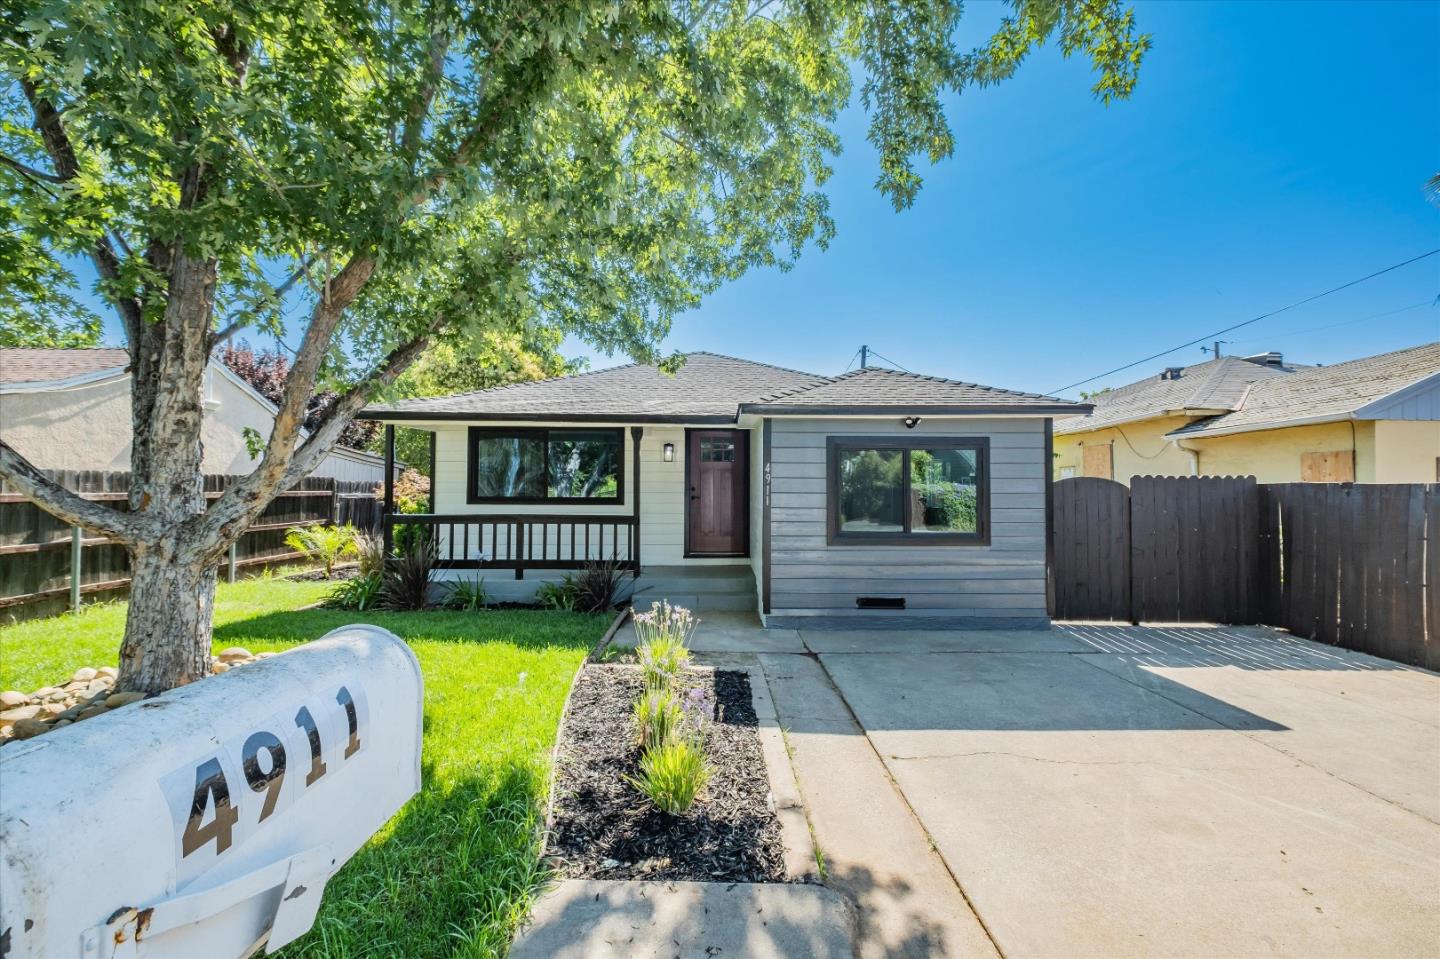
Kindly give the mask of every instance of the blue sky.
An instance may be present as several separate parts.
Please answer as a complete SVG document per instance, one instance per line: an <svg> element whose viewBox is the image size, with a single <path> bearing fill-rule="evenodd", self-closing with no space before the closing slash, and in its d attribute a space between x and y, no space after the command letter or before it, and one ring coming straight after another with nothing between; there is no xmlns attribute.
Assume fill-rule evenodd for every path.
<svg viewBox="0 0 1440 959"><path fill-rule="evenodd" d="M858 107L844 115L841 132L846 147L827 186L839 232L828 250L809 249L792 272L755 271L677 319L666 348L729 353L824 374L843 372L862 342L910 371L1046 393L1440 247L1440 210L1425 201L1421 184L1440 168L1440 2L1238 2L1138 0L1136 20L1154 39L1133 99L1106 108L1092 98L1090 64L1081 58L1065 61L1053 45L1033 56L1010 82L956 98L949 106L958 146L954 158L925 171L926 185L913 209L898 214L873 188L877 165ZM1227 354L1279 350L1298 363L1330 363L1440 339L1440 255L1228 335ZM960 29L963 46L981 42L1005 10L998 2L971 1ZM1207 357L1195 345L1083 388L1128 383L1165 365L1199 362ZM621 362L571 342L565 351L601 367ZM118 325L111 319L106 332L118 343Z"/></svg>
<svg viewBox="0 0 1440 959"><path fill-rule="evenodd" d="M842 372L861 342L913 371L1044 393L1440 247L1440 210L1426 202L1420 187L1440 166L1440 3L1135 2L1137 22L1155 38L1133 99L1106 108L1091 97L1089 64L1047 47L1002 86L966 94L951 104L957 155L926 173L926 186L913 209L898 214L871 188L877 167L858 108L844 118L845 150L827 187L840 233L827 251L809 250L794 270L753 272L678 319L666 346L727 352L825 374ZM1229 335L1228 354L1277 349L1300 362L1329 363L1440 339L1440 255ZM999 3L968 2L961 39L977 42L1002 13ZM1165 365L1205 360L1197 346L1087 386L1120 385ZM623 361L590 354L596 367Z"/></svg>

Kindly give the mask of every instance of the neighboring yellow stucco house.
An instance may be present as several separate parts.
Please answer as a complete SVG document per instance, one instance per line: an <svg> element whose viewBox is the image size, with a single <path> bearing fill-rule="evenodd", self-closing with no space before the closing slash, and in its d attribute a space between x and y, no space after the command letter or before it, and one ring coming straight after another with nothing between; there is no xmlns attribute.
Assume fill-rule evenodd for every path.
<svg viewBox="0 0 1440 959"><path fill-rule="evenodd" d="M1055 422L1055 477L1099 476L1127 483L1135 475L1253 475L1261 482L1431 483L1440 481L1440 342L1324 367L1288 366L1278 353L1222 358L1184 368L1172 367L1156 376L1093 397L1094 412Z"/></svg>

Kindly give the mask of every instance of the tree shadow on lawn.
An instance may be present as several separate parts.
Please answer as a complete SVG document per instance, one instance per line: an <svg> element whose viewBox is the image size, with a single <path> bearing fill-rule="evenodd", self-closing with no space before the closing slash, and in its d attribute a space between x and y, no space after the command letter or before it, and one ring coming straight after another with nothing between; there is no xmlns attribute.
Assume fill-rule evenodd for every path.
<svg viewBox="0 0 1440 959"><path fill-rule="evenodd" d="M281 951L285 957L388 956L427 957L504 955L512 934L549 876L539 857L545 783L542 764L510 760L488 768L478 767L459 775L424 764L422 790L328 883L315 925L307 935Z"/></svg>
<svg viewBox="0 0 1440 959"><path fill-rule="evenodd" d="M369 624L387 629L409 642L506 642L522 648L560 647L590 650L609 624L609 618L576 613L530 610L501 610L463 611L429 610L406 612L384 611L358 611L319 607L308 609L266 613L217 625L213 633L217 648L227 645L304 643L318 638L335 629L354 624Z"/></svg>

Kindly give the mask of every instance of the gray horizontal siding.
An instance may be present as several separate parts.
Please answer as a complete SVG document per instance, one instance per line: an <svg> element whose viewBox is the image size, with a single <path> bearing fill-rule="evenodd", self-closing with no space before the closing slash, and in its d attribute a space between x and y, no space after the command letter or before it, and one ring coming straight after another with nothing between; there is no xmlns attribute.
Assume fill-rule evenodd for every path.
<svg viewBox="0 0 1440 959"><path fill-rule="evenodd" d="M1045 618L1045 474L1043 421L1037 420L925 420L912 432L895 420L776 419L772 425L771 492L771 615L814 621L835 619L892 623L898 620L964 622L969 620L1028 623ZM829 436L986 436L991 443L990 546L827 544L828 490L826 451ZM905 597L907 610L858 610L854 604L858 596Z"/></svg>

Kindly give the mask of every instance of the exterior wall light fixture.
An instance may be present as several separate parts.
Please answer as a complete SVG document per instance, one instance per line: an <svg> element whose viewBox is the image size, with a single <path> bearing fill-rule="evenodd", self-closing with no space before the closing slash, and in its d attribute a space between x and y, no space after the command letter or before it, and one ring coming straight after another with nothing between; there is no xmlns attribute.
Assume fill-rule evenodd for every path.
<svg viewBox="0 0 1440 959"><path fill-rule="evenodd" d="M673 462L675 455L675 443L668 442L663 444L663 462Z"/></svg>
<svg viewBox="0 0 1440 959"><path fill-rule="evenodd" d="M917 416L908 416L902 419L903 425L908 429L913 429L921 422L921 418Z"/></svg>

